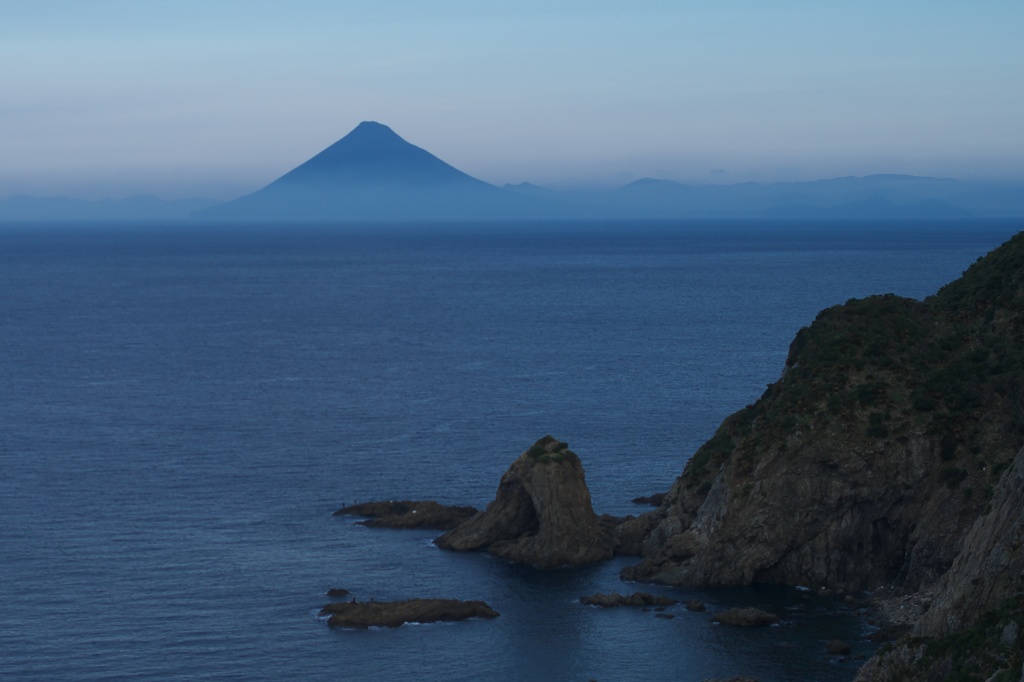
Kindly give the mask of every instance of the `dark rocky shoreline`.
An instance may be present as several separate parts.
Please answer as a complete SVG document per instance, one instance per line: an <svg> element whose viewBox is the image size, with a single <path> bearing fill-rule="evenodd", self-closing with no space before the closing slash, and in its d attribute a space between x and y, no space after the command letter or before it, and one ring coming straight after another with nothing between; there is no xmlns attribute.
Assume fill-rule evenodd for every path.
<svg viewBox="0 0 1024 682"><path fill-rule="evenodd" d="M639 556L641 562L622 571L622 579L676 586L810 585L831 596L867 593L863 613L878 625L880 636L900 638L861 668L858 682L887 682L904 679L1016 680L1024 676L1024 547L1024 471L1024 234L1018 234L925 302L879 295L827 309L793 341L783 375L758 401L727 418L664 495L634 500L659 506L636 517L599 517L593 512L580 459L564 444L548 435L522 454L503 476L494 500L482 511L464 517L435 541L439 547L456 551L484 551L509 560L545 568L596 563L617 554ZM387 503L411 505L445 518L450 512L422 503ZM748 621L766 625L773 616L750 612Z"/></svg>

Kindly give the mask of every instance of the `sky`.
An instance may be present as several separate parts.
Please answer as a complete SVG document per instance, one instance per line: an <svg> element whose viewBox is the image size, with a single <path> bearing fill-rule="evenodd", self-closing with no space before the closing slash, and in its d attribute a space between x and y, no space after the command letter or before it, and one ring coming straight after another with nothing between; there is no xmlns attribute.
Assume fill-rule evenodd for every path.
<svg viewBox="0 0 1024 682"><path fill-rule="evenodd" d="M337 141L363 120L376 120L460 169L493 184L531 182L552 187L615 186L645 176L695 184L810 180L837 176L894 173L1024 182L1024 3L1020 0L861 0L855 3L802 0L430 0L0 0L0 199L19 194L97 199L149 194L166 198L203 197L226 199L255 190Z"/></svg>

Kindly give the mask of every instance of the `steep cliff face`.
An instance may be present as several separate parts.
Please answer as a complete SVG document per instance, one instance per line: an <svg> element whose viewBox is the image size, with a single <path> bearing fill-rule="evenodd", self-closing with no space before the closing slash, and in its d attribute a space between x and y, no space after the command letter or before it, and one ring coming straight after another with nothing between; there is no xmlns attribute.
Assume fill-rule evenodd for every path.
<svg viewBox="0 0 1024 682"><path fill-rule="evenodd" d="M1024 591L1024 449L1021 449L1002 477L984 514L975 522L950 570L943 576L936 588L936 598L915 629L914 635L934 637L945 636L965 626L984 613L998 609L1007 597Z"/></svg>
<svg viewBox="0 0 1024 682"><path fill-rule="evenodd" d="M613 552L612 533L603 528L593 510L581 461L565 444L547 435L521 455L503 475L494 500L483 511L436 540L439 547L456 551L486 550L499 557L546 568L564 565L584 565L610 558Z"/></svg>
<svg viewBox="0 0 1024 682"><path fill-rule="evenodd" d="M935 598L908 638L882 653L863 667L858 676L858 682L889 682L912 679L943 679L1014 680L1024 679L1024 536L1024 452L1022 448L996 487L992 500L970 530L952 566L935 587Z"/></svg>
<svg viewBox="0 0 1024 682"><path fill-rule="evenodd" d="M780 583L849 590L892 584L908 592L933 584L952 566L969 531L992 500L993 488L1024 440L1024 239L1020 234L970 268L961 278L922 303L889 295L857 300L826 310L793 341L783 376L756 403L727 418L713 438L696 452L656 513L657 524L643 543L643 563L624 572L626 578L699 586Z"/></svg>

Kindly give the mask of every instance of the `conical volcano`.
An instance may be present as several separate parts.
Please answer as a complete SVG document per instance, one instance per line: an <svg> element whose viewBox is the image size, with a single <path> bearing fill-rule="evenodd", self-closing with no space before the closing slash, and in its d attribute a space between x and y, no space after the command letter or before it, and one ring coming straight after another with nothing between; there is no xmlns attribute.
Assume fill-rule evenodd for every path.
<svg viewBox="0 0 1024 682"><path fill-rule="evenodd" d="M407 142L386 125L374 122L363 122L345 137L269 185L265 189L293 185L322 184L340 189L347 185L376 186L398 185L408 187L455 186L497 189L456 169L423 149Z"/></svg>
<svg viewBox="0 0 1024 682"><path fill-rule="evenodd" d="M343 138L307 161L256 192L197 213L197 217L273 220L291 219L336 220L407 220L478 219L527 216L534 212L531 201L488 184L460 171L426 151L406 141L384 124L364 121Z"/></svg>

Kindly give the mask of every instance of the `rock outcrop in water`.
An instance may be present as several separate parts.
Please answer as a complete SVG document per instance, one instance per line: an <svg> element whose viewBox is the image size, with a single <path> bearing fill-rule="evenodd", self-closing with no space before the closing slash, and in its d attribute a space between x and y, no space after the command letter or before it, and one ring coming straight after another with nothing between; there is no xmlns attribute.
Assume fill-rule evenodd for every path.
<svg viewBox="0 0 1024 682"><path fill-rule="evenodd" d="M975 664L981 681L1001 667L1020 673L1021 645L1000 641L995 629L1024 625L1018 595L1024 588L1021 447L1024 443L1024 235L1017 235L925 302L881 295L824 310L793 342L783 375L757 402L726 419L711 440L697 451L658 509L645 517L653 527L642 542L643 562L625 571L623 577L671 584L703 586L777 583L845 591L888 587L897 594L935 594L909 642L866 666L862 680L918 679ZM966 636L981 622L985 633Z"/></svg>
<svg viewBox="0 0 1024 682"><path fill-rule="evenodd" d="M679 604L678 600L660 595L640 592L635 592L629 595L624 595L614 592L610 594L599 593L579 598L581 604L608 608L620 606L646 607L651 606L669 606Z"/></svg>
<svg viewBox="0 0 1024 682"><path fill-rule="evenodd" d="M446 506L433 501L382 501L362 503L344 507L334 512L334 516L345 515L370 517L357 523L364 526L406 529L419 529L450 530L470 518L478 512L476 508L469 506Z"/></svg>
<svg viewBox="0 0 1024 682"><path fill-rule="evenodd" d="M473 618L493 618L500 615L483 601L462 601L454 599L411 599L394 602L356 602L330 603L323 607L319 615L328 617L328 622L331 626L363 629L371 627L398 627L406 623L430 623L444 621L458 621Z"/></svg>
<svg viewBox="0 0 1024 682"><path fill-rule="evenodd" d="M779 618L774 614L752 607L746 608L732 608L715 615L711 619L712 622L736 627L764 627L778 622Z"/></svg>
<svg viewBox="0 0 1024 682"><path fill-rule="evenodd" d="M614 554L612 534L603 527L593 510L581 462L568 446L547 435L521 455L502 476L495 498L485 510L437 539L436 544L442 548L457 551L485 550L496 556L545 568L567 565L586 565L610 558Z"/></svg>

